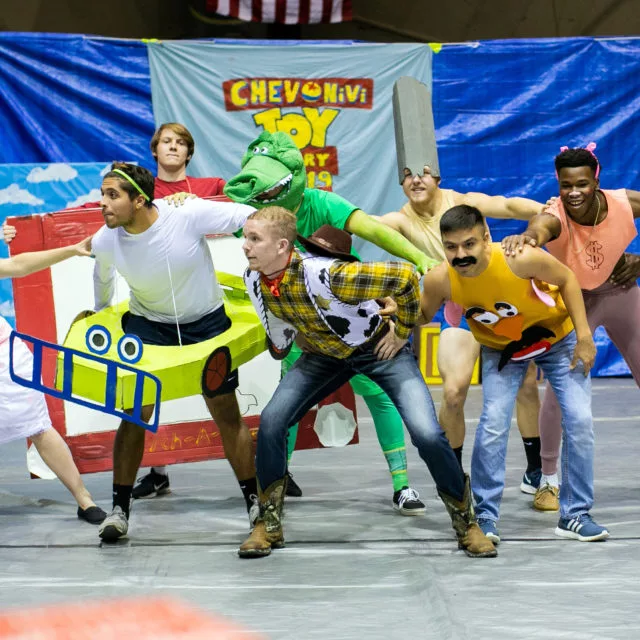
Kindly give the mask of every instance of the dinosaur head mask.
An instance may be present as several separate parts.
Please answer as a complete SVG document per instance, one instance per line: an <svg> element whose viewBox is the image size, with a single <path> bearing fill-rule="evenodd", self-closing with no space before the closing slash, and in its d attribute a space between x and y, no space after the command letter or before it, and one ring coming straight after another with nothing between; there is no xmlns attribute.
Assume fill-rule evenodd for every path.
<svg viewBox="0 0 640 640"><path fill-rule="evenodd" d="M306 183L306 175L302 155L289 135L282 132L271 133L264 132L250 144L242 159L242 171L227 182L223 192L233 201L259 208L277 205L292 211L296 210L301 201Z"/></svg>

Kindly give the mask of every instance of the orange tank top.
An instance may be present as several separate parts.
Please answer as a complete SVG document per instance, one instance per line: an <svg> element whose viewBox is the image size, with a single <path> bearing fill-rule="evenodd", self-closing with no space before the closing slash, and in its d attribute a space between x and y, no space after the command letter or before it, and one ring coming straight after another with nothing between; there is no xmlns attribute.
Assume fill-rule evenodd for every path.
<svg viewBox="0 0 640 640"><path fill-rule="evenodd" d="M555 202L548 211L559 219L561 226L561 232L558 238L547 243L546 247L551 254L570 268L575 274L582 289L591 291L603 284L610 276L616 264L630 243L637 235L633 214L625 189L601 190L606 198L608 213L606 218L594 227L577 224L568 216L560 199Z"/></svg>

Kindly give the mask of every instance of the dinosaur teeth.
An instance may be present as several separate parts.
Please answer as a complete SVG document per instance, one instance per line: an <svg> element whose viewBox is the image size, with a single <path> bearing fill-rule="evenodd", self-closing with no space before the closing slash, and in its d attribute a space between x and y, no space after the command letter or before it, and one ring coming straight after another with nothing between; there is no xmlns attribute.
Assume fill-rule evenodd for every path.
<svg viewBox="0 0 640 640"><path fill-rule="evenodd" d="M293 174L289 174L281 179L273 186L257 195L254 199L262 203L267 203L274 202L282 193L285 189L284 188L289 186L293 178Z"/></svg>

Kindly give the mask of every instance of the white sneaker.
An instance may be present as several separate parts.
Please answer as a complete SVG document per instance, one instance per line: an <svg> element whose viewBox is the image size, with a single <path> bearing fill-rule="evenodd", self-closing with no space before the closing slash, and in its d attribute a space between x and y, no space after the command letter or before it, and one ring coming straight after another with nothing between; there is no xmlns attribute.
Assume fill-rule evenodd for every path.
<svg viewBox="0 0 640 640"><path fill-rule="evenodd" d="M115 506L110 514L105 519L102 523L99 529L99 537L108 542L113 542L126 535L128 531L128 521L126 516L120 506Z"/></svg>

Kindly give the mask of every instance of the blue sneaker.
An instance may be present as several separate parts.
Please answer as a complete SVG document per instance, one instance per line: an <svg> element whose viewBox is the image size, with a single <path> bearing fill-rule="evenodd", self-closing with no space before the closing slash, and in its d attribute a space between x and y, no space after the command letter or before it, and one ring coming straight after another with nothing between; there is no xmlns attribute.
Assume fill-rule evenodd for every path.
<svg viewBox="0 0 640 640"><path fill-rule="evenodd" d="M485 536L495 545L498 545L500 541L500 537L497 529L495 521L483 518L479 518L477 522Z"/></svg>
<svg viewBox="0 0 640 640"><path fill-rule="evenodd" d="M574 518L560 518L558 525L555 530L555 534L560 537L587 542L602 540L609 536L607 529L597 524L593 519L590 514L586 513Z"/></svg>
<svg viewBox="0 0 640 640"><path fill-rule="evenodd" d="M524 473L520 487L521 492L532 495L536 494L536 492L539 487L541 479L542 473L542 469L536 469L536 470L529 472Z"/></svg>

